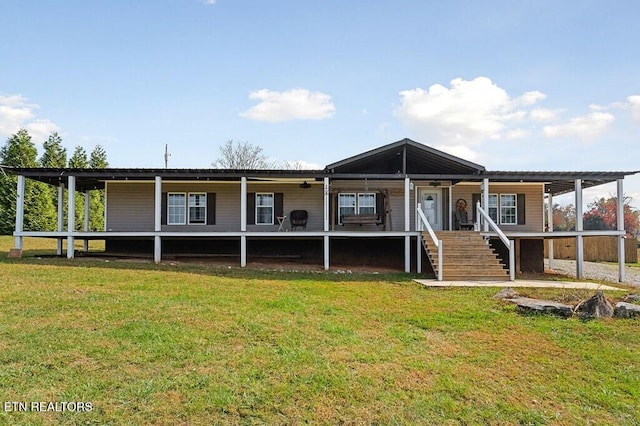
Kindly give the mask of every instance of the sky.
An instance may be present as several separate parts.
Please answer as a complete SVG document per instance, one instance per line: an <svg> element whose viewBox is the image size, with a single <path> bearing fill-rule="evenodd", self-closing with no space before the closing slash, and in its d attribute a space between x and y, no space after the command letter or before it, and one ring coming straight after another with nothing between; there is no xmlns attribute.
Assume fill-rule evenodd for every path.
<svg viewBox="0 0 640 426"><path fill-rule="evenodd" d="M40 149L51 132L59 132L70 155L77 145L90 152L96 145L104 146L111 167L164 168L165 143L170 153L169 168L208 168L220 156L219 148L229 140L259 145L270 159L280 162L296 162L315 169L406 137L495 170L543 171L548 170L640 171L640 32L637 28L640 1L522 1L396 0L392 1L222 0L0 0L0 139L2 143L20 128L26 128ZM625 192L640 208L640 177L625 178ZM585 204L600 196L615 195L615 183L585 191ZM561 203L574 201L566 196L557 198Z"/></svg>

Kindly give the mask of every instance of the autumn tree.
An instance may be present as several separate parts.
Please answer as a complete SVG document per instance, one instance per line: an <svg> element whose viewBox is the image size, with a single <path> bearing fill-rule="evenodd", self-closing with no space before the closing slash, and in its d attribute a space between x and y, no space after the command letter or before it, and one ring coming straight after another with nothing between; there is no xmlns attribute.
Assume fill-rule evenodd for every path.
<svg viewBox="0 0 640 426"><path fill-rule="evenodd" d="M565 206L561 206L558 204L553 204L553 231L571 231L575 230L575 222L576 214L575 207L571 204Z"/></svg>
<svg viewBox="0 0 640 426"><path fill-rule="evenodd" d="M603 198L596 199L588 205L589 210L583 215L584 219L585 229L595 230L604 229L612 230L617 228L617 197L611 197L607 199ZM636 236L638 232L640 223L640 211L631 207L632 197L623 197L624 228L629 235Z"/></svg>

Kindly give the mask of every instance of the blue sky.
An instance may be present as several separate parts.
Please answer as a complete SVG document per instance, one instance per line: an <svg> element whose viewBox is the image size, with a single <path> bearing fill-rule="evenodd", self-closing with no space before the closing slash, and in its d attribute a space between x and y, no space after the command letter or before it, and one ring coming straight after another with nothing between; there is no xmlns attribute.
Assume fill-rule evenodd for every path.
<svg viewBox="0 0 640 426"><path fill-rule="evenodd" d="M164 167L164 145L169 144L169 167L210 167L226 140L245 141L261 146L265 154L277 161L301 161L318 167L406 137L484 165L490 170L640 170L640 33L637 29L640 1L376 1L112 0L18 1L0 0L0 138L4 140L24 126L40 145L51 131L59 131L69 152L78 144L90 151L98 143L105 148L112 167ZM640 176L626 179L625 190L640 207ZM612 186L585 193L585 201L616 191Z"/></svg>

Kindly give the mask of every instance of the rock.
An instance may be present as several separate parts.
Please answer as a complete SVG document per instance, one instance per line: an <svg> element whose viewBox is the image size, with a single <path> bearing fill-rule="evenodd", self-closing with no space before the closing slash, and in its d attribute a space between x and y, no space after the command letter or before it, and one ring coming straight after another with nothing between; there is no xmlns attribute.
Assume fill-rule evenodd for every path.
<svg viewBox="0 0 640 426"><path fill-rule="evenodd" d="M517 292L512 288L508 287L503 289L495 295L493 297L497 299L512 299L518 297L518 296Z"/></svg>
<svg viewBox="0 0 640 426"><path fill-rule="evenodd" d="M640 305L633 304L624 302L620 302L616 304L614 312L614 316L618 318L629 318L640 317Z"/></svg>
<svg viewBox="0 0 640 426"><path fill-rule="evenodd" d="M625 296L623 300L626 302L640 302L640 294L632 294Z"/></svg>
<svg viewBox="0 0 640 426"><path fill-rule="evenodd" d="M556 315L567 319L573 315L573 310L571 306L556 302L550 301L527 298L519 297L507 300L517 304L517 310L521 313L529 314L534 313L538 313Z"/></svg>
<svg viewBox="0 0 640 426"><path fill-rule="evenodd" d="M598 291L594 296L580 303L576 306L575 311L578 315L580 317L584 319L591 318L609 318L613 316L614 311L612 306L605 297L602 291Z"/></svg>
<svg viewBox="0 0 640 426"><path fill-rule="evenodd" d="M22 250L17 248L11 248L8 253L8 258L21 258L22 256Z"/></svg>

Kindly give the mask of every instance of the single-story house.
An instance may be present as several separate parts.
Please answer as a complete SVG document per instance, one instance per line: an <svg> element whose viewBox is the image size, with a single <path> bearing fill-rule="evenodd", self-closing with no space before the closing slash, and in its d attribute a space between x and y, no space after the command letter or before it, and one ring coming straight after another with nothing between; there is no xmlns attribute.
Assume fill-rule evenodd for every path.
<svg viewBox="0 0 640 426"><path fill-rule="evenodd" d="M6 172L17 175L18 198L16 207L15 248L20 253L24 236L58 238L58 254L63 255L63 241L67 240L67 258L74 258L74 241L104 240L106 251L112 253L146 253L159 263L164 258L180 255L234 256L243 267L251 256L299 257L318 262L327 270L338 264L365 262L372 264L399 261L397 266L407 272L431 274L439 279L512 279L519 271L543 271L544 240L562 237L576 237L577 275L582 276L582 239L586 236L609 236L619 240L620 280L624 279L624 227L621 216L616 230L584 231L580 220L573 232L553 232L544 205L551 207L555 195L574 192L577 215L582 216L582 192L585 188L617 181L618 207L621 212L624 177L637 172L609 171L596 172L488 171L482 166L408 139L404 139L331 164L320 170L149 169L3 168ZM54 232L23 229L25 179L33 179L59 188L58 229ZM83 231L74 230L76 192L89 192L105 189L105 228L100 231L89 231L87 210ZM65 192L68 199L67 221L62 206Z"/></svg>

